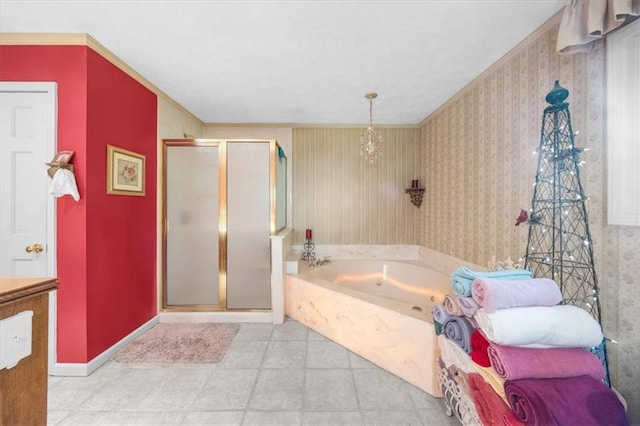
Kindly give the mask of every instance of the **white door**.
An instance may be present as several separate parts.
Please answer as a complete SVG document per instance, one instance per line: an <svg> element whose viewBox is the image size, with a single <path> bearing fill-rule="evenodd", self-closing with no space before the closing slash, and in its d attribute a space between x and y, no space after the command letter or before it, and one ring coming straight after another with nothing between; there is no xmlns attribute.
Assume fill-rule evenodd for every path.
<svg viewBox="0 0 640 426"><path fill-rule="evenodd" d="M56 142L56 83L24 83L0 82L0 251L0 277L40 277L55 276L55 216L53 196L48 194L50 182L46 164L54 157Z"/></svg>

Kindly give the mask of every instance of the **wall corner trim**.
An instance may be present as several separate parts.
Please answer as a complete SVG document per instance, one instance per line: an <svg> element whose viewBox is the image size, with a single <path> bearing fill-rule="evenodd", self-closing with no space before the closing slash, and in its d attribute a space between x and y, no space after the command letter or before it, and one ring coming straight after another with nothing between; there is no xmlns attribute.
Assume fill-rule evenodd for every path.
<svg viewBox="0 0 640 426"><path fill-rule="evenodd" d="M56 363L50 367L48 374L54 376L72 376L81 377L88 376L110 360L109 359L131 342L148 331L154 326L159 323L159 316L157 315L151 319L115 344L87 363Z"/></svg>

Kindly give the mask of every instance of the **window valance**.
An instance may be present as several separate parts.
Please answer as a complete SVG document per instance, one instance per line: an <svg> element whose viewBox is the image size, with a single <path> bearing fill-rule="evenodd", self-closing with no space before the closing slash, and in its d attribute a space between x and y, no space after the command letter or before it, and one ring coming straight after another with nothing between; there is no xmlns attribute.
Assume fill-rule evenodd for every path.
<svg viewBox="0 0 640 426"><path fill-rule="evenodd" d="M568 0L564 10L559 30L556 51L563 54L594 51L602 47L605 34L623 25L636 19L640 14L640 0Z"/></svg>

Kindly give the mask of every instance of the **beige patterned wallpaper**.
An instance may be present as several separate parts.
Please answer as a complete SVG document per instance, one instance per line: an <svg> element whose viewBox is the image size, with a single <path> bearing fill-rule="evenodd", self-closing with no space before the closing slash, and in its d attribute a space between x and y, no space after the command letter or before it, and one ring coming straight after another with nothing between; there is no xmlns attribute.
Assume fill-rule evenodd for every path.
<svg viewBox="0 0 640 426"><path fill-rule="evenodd" d="M418 128L384 128L383 160L371 166L359 157L359 139L363 129L345 128L295 128L293 132L293 226L295 230L295 244L303 244L305 228L313 229L314 243L322 244L416 244L418 240L419 209L412 205L404 189L410 186L412 179L418 178L419 163Z"/></svg>
<svg viewBox="0 0 640 426"><path fill-rule="evenodd" d="M640 324L637 316L640 306L637 290L640 286L637 264L640 259L640 228L606 225L606 124L605 51L563 56L555 54L557 20L545 25L434 113L424 120L421 127L421 172L426 181L425 203L420 212L420 244L477 264L485 265L493 254L498 259L519 259L526 250L527 226L514 227L520 208L530 209L537 157L533 152L539 143L544 98L556 79L571 92L568 99L574 130L580 130L575 145L592 149L581 157L587 162L581 171L582 184L590 200L588 204L589 224L594 244L594 254L601 295L601 305L605 335L620 343L609 345L609 361L612 383L627 399L631 421L640 425Z"/></svg>

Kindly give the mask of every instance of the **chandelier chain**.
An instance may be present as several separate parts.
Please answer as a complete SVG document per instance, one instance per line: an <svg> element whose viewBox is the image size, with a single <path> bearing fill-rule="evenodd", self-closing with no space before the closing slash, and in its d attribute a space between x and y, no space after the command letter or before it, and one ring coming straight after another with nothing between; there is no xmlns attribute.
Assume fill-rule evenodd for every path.
<svg viewBox="0 0 640 426"><path fill-rule="evenodd" d="M373 99L377 97L377 93L365 93L365 98L369 100L370 106L369 110L370 114L370 119L369 126L362 134L360 140L360 156L366 160L370 165L376 162L378 158L382 156L382 144L383 138L381 129L373 127Z"/></svg>

